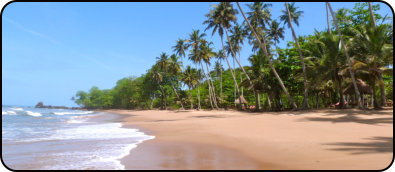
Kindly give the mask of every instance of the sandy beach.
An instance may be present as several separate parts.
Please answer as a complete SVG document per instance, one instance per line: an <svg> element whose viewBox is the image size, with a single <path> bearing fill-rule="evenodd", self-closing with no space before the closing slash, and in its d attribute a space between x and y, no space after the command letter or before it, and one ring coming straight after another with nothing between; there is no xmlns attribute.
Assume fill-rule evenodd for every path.
<svg viewBox="0 0 395 172"><path fill-rule="evenodd" d="M273 169L287 169L302 170L331 169L380 170L385 168L391 163L393 156L393 108L376 111L363 111L355 109L340 110L330 109L303 111L273 112L255 113L232 111L171 111L149 110L144 111L122 110L108 110L107 112L123 115L122 121L125 127L131 126L140 128L144 132L157 138L140 143L137 148L131 150L130 154L122 159L121 163L128 169L262 169L266 170Z"/></svg>

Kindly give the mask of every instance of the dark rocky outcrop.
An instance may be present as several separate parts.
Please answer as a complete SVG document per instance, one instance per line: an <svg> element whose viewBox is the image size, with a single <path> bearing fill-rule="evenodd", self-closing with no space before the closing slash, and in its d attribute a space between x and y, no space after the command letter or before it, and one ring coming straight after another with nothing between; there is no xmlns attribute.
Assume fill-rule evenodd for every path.
<svg viewBox="0 0 395 172"><path fill-rule="evenodd" d="M39 101L35 107L36 108L41 108L56 109L70 109L77 110L81 110L84 108L78 107L72 107L60 106L44 105L43 102L40 101L40 103Z"/></svg>

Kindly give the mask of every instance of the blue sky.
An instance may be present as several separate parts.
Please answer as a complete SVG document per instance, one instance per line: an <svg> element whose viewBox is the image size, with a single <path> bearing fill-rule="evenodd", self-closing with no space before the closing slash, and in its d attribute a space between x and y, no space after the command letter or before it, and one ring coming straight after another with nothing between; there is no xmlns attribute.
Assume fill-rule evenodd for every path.
<svg viewBox="0 0 395 172"><path fill-rule="evenodd" d="M114 87L117 80L130 76L139 76L152 66L161 52L172 53L172 47L178 38L186 38L193 28L204 31L205 27L202 23L213 3L188 2L182 3L150 3L120 2L116 3L100 2L93 3L87 2L58 2L54 3L40 2L14 2L5 8L2 17L2 105L21 105L34 106L39 100L49 105L55 105L78 106L70 99L79 90L87 91L93 86L97 86L101 89L108 89ZM297 35L305 35L313 33L314 29L321 30L326 28L326 14L324 2L312 3L305 3L299 2L295 4L305 13L301 19L299 27L294 26ZM273 19L277 19L284 7L284 3L273 3L272 11ZM251 55L251 47L246 42L241 53L243 64L248 64L247 58ZM214 47L218 50L222 47L218 35L211 36L211 30L207 30L207 39L214 42ZM345 3L331 2L333 10L344 7L351 8L355 5L351 2ZM285 47L287 41L292 40L291 31L286 27L285 34L285 40L280 43L279 47ZM391 10L386 4L381 3L380 15L392 14ZM245 3L241 3L244 11L248 11ZM238 17L240 24L243 19L240 13ZM191 64L185 58L183 64Z"/></svg>

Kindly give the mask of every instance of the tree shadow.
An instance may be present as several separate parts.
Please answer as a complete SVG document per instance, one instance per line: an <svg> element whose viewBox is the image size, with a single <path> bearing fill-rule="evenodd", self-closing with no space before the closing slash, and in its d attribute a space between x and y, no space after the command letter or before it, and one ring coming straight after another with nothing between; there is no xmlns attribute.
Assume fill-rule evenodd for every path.
<svg viewBox="0 0 395 172"><path fill-rule="evenodd" d="M377 110L367 109L363 110L357 109L329 109L325 111L322 112L327 114L323 116L341 115L377 115L391 115L394 113L387 111L390 109Z"/></svg>
<svg viewBox="0 0 395 172"><path fill-rule="evenodd" d="M180 119L176 119L172 120L158 120L148 121L151 122L165 122L176 121L180 121Z"/></svg>
<svg viewBox="0 0 395 172"><path fill-rule="evenodd" d="M211 115L200 115L198 116L192 116L189 118L224 118L228 116Z"/></svg>
<svg viewBox="0 0 395 172"><path fill-rule="evenodd" d="M318 117L308 117L298 120L301 121L313 121L324 122L341 123L345 123L350 122L364 124L372 125L385 124L391 124L393 123L393 119L392 117L378 118L373 118L369 119L361 118L355 115L349 114L344 115L342 116L334 118Z"/></svg>
<svg viewBox="0 0 395 172"><path fill-rule="evenodd" d="M361 154L382 153L393 153L393 138L391 137L373 137L371 138L367 138L364 140L371 140L371 142L364 143L358 142L343 142L335 143L323 144L325 145L336 146L340 146L340 148L332 148L327 150L341 151L350 152L350 154L357 155Z"/></svg>

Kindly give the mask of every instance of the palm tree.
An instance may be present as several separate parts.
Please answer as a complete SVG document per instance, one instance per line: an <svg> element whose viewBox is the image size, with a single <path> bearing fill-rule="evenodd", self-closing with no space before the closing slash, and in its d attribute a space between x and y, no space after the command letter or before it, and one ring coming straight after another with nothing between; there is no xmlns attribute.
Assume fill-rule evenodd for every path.
<svg viewBox="0 0 395 172"><path fill-rule="evenodd" d="M292 22L296 22L295 23L298 27L299 23L299 20L303 12L304 11L296 11L298 7L295 7L295 3L287 4L289 3L285 2L286 11L282 11L283 13L284 14L280 16L281 21L288 24L288 27L290 27L292 31L293 38L296 43L298 50L300 56L303 74L304 86L304 92L303 109L307 109L309 108L308 99L308 90L307 86L306 69L304 62L304 58L295 32L293 28Z"/></svg>
<svg viewBox="0 0 395 172"><path fill-rule="evenodd" d="M350 58L348 54L347 49L345 44L340 30L337 23L337 20L329 2L326 2L332 15L332 18L334 22L336 28L340 38L341 44L344 50L346 56L349 69L349 73L350 73L356 96L358 101L358 106L359 108L363 108L360 103L361 103L361 99L360 95L356 82L353 71L352 70L352 66Z"/></svg>
<svg viewBox="0 0 395 172"><path fill-rule="evenodd" d="M167 97L164 89L161 84L161 83L163 80L163 76L158 68L160 68L157 62L152 68L151 75L152 79L158 84L162 93L162 109L167 109Z"/></svg>
<svg viewBox="0 0 395 172"><path fill-rule="evenodd" d="M230 30L231 35L230 36L230 41L232 42L232 46L234 50L237 54L239 58L238 60L241 61L240 50L241 52L241 45L243 45L244 39L247 36L248 32L242 28L239 24L235 23L237 24ZM241 87L241 95L243 95L243 87ZM242 74L240 74L240 79L242 83ZM234 58L236 58L235 56Z"/></svg>
<svg viewBox="0 0 395 172"><path fill-rule="evenodd" d="M225 57L224 52L221 50L219 50L216 57L218 60L217 62L219 62L218 66L217 63L216 63L215 68L217 72L218 75L218 70L219 68L220 76L220 95L221 99L223 95L222 92L222 72L223 68L222 65L222 61Z"/></svg>
<svg viewBox="0 0 395 172"><path fill-rule="evenodd" d="M279 43L280 39L284 39L284 28L282 27L280 27L280 23L279 23L275 20L273 20L270 26L270 27L269 31L268 36L272 37L272 38L274 41L274 43Z"/></svg>
<svg viewBox="0 0 395 172"><path fill-rule="evenodd" d="M181 79L184 84L188 86L189 94L190 104L191 102L191 108L189 109L193 109L193 101L192 97L191 88L192 88L196 85L197 85L198 80L197 82L195 75L196 75L196 69L195 69L188 65L182 74L182 78Z"/></svg>
<svg viewBox="0 0 395 172"><path fill-rule="evenodd" d="M169 59L168 70L169 73L176 78L177 85L178 85L179 79L179 74L181 71L181 67L183 66L181 61L179 61L180 57L174 54L172 54ZM184 109L184 106L182 100L179 96L176 90L176 89L172 83L171 84L171 85L177 97L177 98L180 102L182 109Z"/></svg>
<svg viewBox="0 0 395 172"><path fill-rule="evenodd" d="M376 27L376 23L374 14L372 8L371 2L368 2L369 6L369 9L372 20L373 26Z"/></svg>
<svg viewBox="0 0 395 172"><path fill-rule="evenodd" d="M185 44L185 40L184 40L180 38L176 41L176 45L172 47L174 52L181 57L185 57L185 52L188 48L189 47Z"/></svg>
<svg viewBox="0 0 395 172"><path fill-rule="evenodd" d="M266 25L270 25L271 17L270 10L269 6L270 7L273 5L269 3L255 2L252 4L247 4L251 12L247 12L249 22L250 20L251 22L251 26L256 30L263 28L262 29L266 28Z"/></svg>
<svg viewBox="0 0 395 172"><path fill-rule="evenodd" d="M331 29L332 30L330 27L330 22L329 17L328 6L329 5L325 4L326 8L327 19L328 31L331 35L332 33Z"/></svg>
<svg viewBox="0 0 395 172"><path fill-rule="evenodd" d="M262 43L261 41L257 34L255 30L250 24L243 11L239 3L237 2L236 2L244 18L246 23L247 23L250 29L253 33L255 37L258 41L261 49L263 49L265 54L266 60L268 61L269 65L273 72L280 85L282 89L286 95L294 110L298 109L296 105L289 94L282 81L278 74L273 66L273 65L269 57L270 57L266 48L266 45L265 40L264 38Z"/></svg>
<svg viewBox="0 0 395 172"><path fill-rule="evenodd" d="M384 84L380 84L381 100L381 106L385 106L386 102L385 93ZM377 28L375 18L372 7L371 2L367 2L369 3L369 9L373 25L376 30L376 26ZM382 74L379 75L379 79L382 83L383 78L382 80Z"/></svg>
<svg viewBox="0 0 395 172"><path fill-rule="evenodd" d="M208 18L202 23L208 25L205 30L207 30L213 28L212 36L213 35L214 35L218 29L218 34L219 34L221 38L222 48L225 52L224 42L223 41L223 37L224 29L226 30L225 31L231 27L231 22L236 22L236 16L237 11L233 9L230 3L228 2L220 2L218 6L217 5L213 5L214 10L212 9L211 8L209 13L205 15ZM237 83L235 75L227 57L226 53L224 53L228 66L231 71L232 77L234 81L234 83ZM239 96L239 101L241 102L240 92L237 84L236 85L236 89ZM241 110L241 103L239 107Z"/></svg>
<svg viewBox="0 0 395 172"><path fill-rule="evenodd" d="M205 41L204 41L200 44L199 51L199 55L201 60L205 62L207 71L207 76L209 87L209 89L211 84L211 89L210 89L212 97L211 95L210 97L214 103L214 104L218 110L217 100L216 102L215 88L212 82L211 76L209 68L211 58L212 58L217 55L213 52L212 48L209 46L213 43L212 42L208 43ZM202 70L204 74L203 66L201 62L200 62L202 69Z"/></svg>
<svg viewBox="0 0 395 172"><path fill-rule="evenodd" d="M199 69L198 70L197 69L195 73L194 77L195 75L195 80L198 82L196 82L198 93L198 110L202 109L201 108L200 101L200 90L199 85L200 87L200 82L202 79L203 78L202 71L203 70Z"/></svg>
<svg viewBox="0 0 395 172"><path fill-rule="evenodd" d="M321 85L320 82L326 81L330 80L333 81L340 96L340 108L344 108L344 99L342 86L343 78L339 73L345 69L346 69L346 60L343 52L342 51L342 47L339 47L340 41L339 36L327 33L323 33L313 42L322 49L321 55L319 55L320 57L316 63L318 64L314 68L314 70L310 70L309 73L311 77L312 81L311 81L310 85L314 86L315 85ZM321 84L326 84L325 82Z"/></svg>
<svg viewBox="0 0 395 172"><path fill-rule="evenodd" d="M379 108L379 104L377 103L375 90L376 80L380 81L380 86L384 85L381 77L384 72L391 71L390 69L385 67L388 63L387 62L392 58L393 54L393 45L387 43L389 38L385 31L385 26L383 25L375 27L370 24L362 27L362 31L354 30L355 35L350 41L351 47L352 47L351 51L355 58L353 66L354 69L362 71L370 75L371 85L373 89L374 106L376 109ZM385 95L381 91L382 96L385 100Z"/></svg>
<svg viewBox="0 0 395 172"><path fill-rule="evenodd" d="M185 41L189 43L187 45L188 48L191 47L191 52L189 55L189 59L193 61L196 64L201 64L202 59L201 58L199 50L200 46L204 41L205 43L204 36L206 36L206 34L205 33L199 34L200 30L193 30L191 34L189 34L190 39ZM213 110L214 108L213 104L212 99L213 101L212 97L211 84L208 83L211 81L207 80L209 88L210 103ZM201 66L203 71L202 71L204 76L206 76L204 72L204 69L202 65Z"/></svg>

